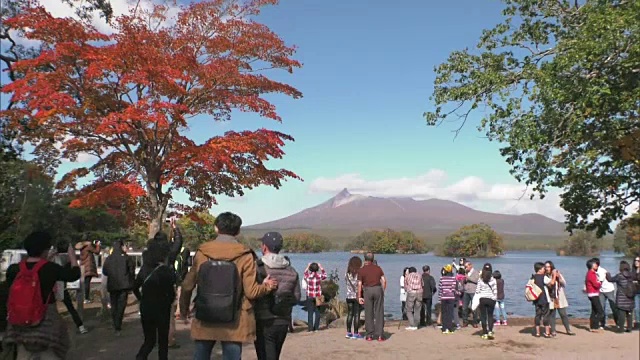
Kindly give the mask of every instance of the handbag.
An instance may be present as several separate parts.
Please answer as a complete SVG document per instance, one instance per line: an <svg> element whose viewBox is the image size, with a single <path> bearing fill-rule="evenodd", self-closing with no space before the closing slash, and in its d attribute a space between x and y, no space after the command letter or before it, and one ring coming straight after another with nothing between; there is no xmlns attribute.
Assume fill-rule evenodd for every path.
<svg viewBox="0 0 640 360"><path fill-rule="evenodd" d="M325 297L321 295L321 296L315 298L315 302L317 308L318 307L325 305L324 298Z"/></svg>

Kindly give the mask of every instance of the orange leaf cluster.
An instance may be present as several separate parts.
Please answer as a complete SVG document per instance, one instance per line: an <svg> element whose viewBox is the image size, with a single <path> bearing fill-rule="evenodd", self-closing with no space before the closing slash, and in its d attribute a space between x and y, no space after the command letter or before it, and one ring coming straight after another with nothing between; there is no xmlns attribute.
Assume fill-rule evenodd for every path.
<svg viewBox="0 0 640 360"><path fill-rule="evenodd" d="M42 7L34 7L5 22L11 27L24 29L29 38L43 43L43 50L37 58L18 61L14 67L21 75L16 81L1 88L18 105L0 113L20 135L20 140L35 143L35 154L55 155L73 160L81 153L91 153L99 158L95 165L67 173L58 185L59 189L75 189L77 180L92 175L95 179L73 205L110 202L115 196L147 196L156 215L165 210L173 190L185 190L197 209L211 207L217 194L242 195L242 189L264 184L278 187L285 178L298 178L288 170L266 168L268 159L283 157L283 142L293 140L289 135L265 129L255 131L229 132L199 144L185 135L190 119L207 117L212 120L229 120L233 110L254 112L266 118L280 121L274 105L264 98L265 94L278 93L297 98L302 94L293 87L266 77L266 70L278 69L290 72L302 65L293 57L295 50L267 27L253 20L262 6L275 4L277 0L209 0L184 6L174 20L167 18L164 6L157 6L148 11L137 9L114 20L115 34L103 34L87 23L69 18L55 18Z"/></svg>

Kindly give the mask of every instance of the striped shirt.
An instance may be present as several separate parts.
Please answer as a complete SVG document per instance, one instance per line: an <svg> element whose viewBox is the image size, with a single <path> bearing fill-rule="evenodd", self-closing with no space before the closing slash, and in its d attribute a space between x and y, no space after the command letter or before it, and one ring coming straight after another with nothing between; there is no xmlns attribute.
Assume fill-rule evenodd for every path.
<svg viewBox="0 0 640 360"><path fill-rule="evenodd" d="M481 277L478 281L476 289L475 296L479 296L479 298L487 298L491 299L495 301L497 298L497 284L495 279L492 276L488 283L488 284L484 282Z"/></svg>
<svg viewBox="0 0 640 360"><path fill-rule="evenodd" d="M440 300L455 300L456 281L455 277L451 276L442 276L439 281L439 296Z"/></svg>

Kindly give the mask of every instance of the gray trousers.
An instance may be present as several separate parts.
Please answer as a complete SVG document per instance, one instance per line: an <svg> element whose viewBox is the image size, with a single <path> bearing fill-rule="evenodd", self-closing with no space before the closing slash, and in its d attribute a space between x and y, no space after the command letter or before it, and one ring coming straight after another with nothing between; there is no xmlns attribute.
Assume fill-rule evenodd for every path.
<svg viewBox="0 0 640 360"><path fill-rule="evenodd" d="M364 290L365 325L367 337L371 337L376 339L383 336L384 326L384 292L381 286L375 286L373 287L365 287Z"/></svg>
<svg viewBox="0 0 640 360"><path fill-rule="evenodd" d="M420 313L422 306L422 296L423 292L421 291L419 292L407 292L406 307L406 311L410 327L417 327L420 323Z"/></svg>
<svg viewBox="0 0 640 360"><path fill-rule="evenodd" d="M560 309L555 309L551 310L551 325L550 323L551 331L552 333L556 333L556 323L557 315L559 315L561 319L567 333L571 331L571 327L569 321L569 319L567 313L567 308L558 308Z"/></svg>
<svg viewBox="0 0 640 360"><path fill-rule="evenodd" d="M600 293L600 302L603 308L604 314L603 312L604 316L601 322L601 327L605 327L607 322L607 300L608 300L612 314L613 319L617 324L617 313L618 313L616 304L615 293L613 290L612 292Z"/></svg>

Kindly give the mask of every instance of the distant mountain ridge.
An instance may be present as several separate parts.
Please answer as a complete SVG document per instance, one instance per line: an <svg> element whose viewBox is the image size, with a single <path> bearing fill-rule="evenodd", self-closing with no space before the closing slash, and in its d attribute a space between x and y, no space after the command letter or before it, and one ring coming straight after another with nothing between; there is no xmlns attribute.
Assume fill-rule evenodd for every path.
<svg viewBox="0 0 640 360"><path fill-rule="evenodd" d="M345 188L334 197L318 205L281 219L245 227L249 230L356 230L361 231L372 229L391 228L397 230L407 230L419 233L438 231L456 230L462 226L477 223L486 223L500 233L522 235L545 235L556 236L565 234L565 224L539 214L526 214L520 215L502 214L479 211L452 201L439 199L417 200L410 198L384 198L352 194Z"/></svg>

